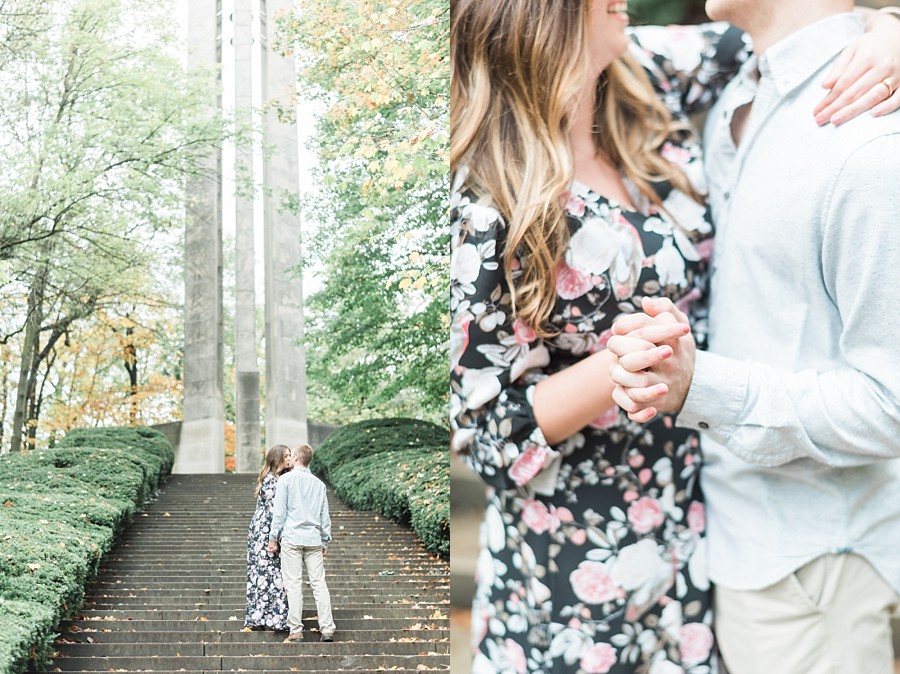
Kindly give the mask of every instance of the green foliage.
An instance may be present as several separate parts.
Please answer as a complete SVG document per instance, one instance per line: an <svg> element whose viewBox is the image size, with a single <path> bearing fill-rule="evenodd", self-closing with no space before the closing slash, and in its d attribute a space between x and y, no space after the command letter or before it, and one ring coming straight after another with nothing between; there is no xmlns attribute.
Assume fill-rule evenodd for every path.
<svg viewBox="0 0 900 674"><path fill-rule="evenodd" d="M161 460L158 472L162 477L170 474L174 461L174 452L169 442L164 435L155 429L144 427L111 427L107 428L87 428L73 429L57 444L58 448L75 447L120 448L124 449L131 448L142 449Z"/></svg>
<svg viewBox="0 0 900 674"><path fill-rule="evenodd" d="M705 0L629 0L629 12L635 16L636 23L660 25L694 23L706 20L704 12Z"/></svg>
<svg viewBox="0 0 900 674"><path fill-rule="evenodd" d="M324 109L312 144L320 162L316 180L318 191L303 197L308 221L318 224L318 232L303 244L313 266L324 269L322 287L307 299L305 324L311 416L326 423L341 423L379 416L412 415L444 422L449 387L446 301L449 291L448 257L449 237L444 221L448 184L449 5L443 0L309 0L299 12L283 15L278 27L280 45L298 55L303 97L317 100Z"/></svg>
<svg viewBox="0 0 900 674"><path fill-rule="evenodd" d="M165 438L151 429L123 428L119 429L86 429L69 440L72 446L91 438L106 447L76 446L8 455L0 458L0 636L0 672L21 672L29 658L39 663L50 654L54 629L60 620L74 616L83 602L85 585L96 575L103 557L143 501L171 466L171 447L164 447ZM116 447L115 436L123 438Z"/></svg>
<svg viewBox="0 0 900 674"><path fill-rule="evenodd" d="M396 418L361 422L348 425L331 434L315 453L311 469L329 482L337 495L352 508L360 510L373 510L397 522L411 525L429 551L445 557L449 556L449 438L446 430L434 424L417 420Z"/></svg>
<svg viewBox="0 0 900 674"><path fill-rule="evenodd" d="M54 637L52 611L44 605L30 601L10 601L0 598L0 666L5 674L24 671L30 658L39 661L47 657L52 650L52 643Z"/></svg>

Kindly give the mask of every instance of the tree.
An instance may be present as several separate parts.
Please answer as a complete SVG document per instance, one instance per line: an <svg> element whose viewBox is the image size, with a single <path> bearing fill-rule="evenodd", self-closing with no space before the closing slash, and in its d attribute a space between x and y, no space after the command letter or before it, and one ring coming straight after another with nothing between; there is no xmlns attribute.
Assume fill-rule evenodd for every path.
<svg viewBox="0 0 900 674"><path fill-rule="evenodd" d="M21 340L19 372L10 447L17 450L24 434L33 440L60 343L95 312L152 295L152 270L160 264L159 247L173 243L170 231L183 223L183 177L200 173L209 148L219 146L226 135L221 118L205 106L209 98L199 75L186 73L180 63L170 21L171 2L91 0L8 0L21 12L35 12L45 19L34 31L19 34L15 50L6 52L0 82L5 94L0 100L0 261L0 293L21 298L19 304L4 304L0 341ZM124 358L126 369L137 365L126 344ZM128 372L133 387L138 372Z"/></svg>
<svg viewBox="0 0 900 674"><path fill-rule="evenodd" d="M448 172L449 5L443 0L306 0L296 12L281 17L278 26L281 49L298 55L303 93L325 107L313 145L320 159L316 188L302 199L308 220L318 220L318 232L304 242L307 257L324 270L322 288L306 300L306 326L311 413L323 421L343 421L383 414L413 414L445 422L448 385L446 298L449 294L448 261L449 238L444 220L449 183Z"/></svg>

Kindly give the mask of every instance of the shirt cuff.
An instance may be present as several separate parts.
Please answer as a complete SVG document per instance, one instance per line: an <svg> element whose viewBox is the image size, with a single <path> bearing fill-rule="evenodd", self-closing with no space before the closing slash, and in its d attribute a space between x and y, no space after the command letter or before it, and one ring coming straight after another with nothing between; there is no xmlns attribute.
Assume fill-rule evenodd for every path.
<svg viewBox="0 0 900 674"><path fill-rule="evenodd" d="M745 404L749 381L750 363L727 358L706 351L698 351L696 355L695 366L691 385L681 411L675 420L678 426L701 431L717 443L727 446L728 440L739 423Z"/></svg>

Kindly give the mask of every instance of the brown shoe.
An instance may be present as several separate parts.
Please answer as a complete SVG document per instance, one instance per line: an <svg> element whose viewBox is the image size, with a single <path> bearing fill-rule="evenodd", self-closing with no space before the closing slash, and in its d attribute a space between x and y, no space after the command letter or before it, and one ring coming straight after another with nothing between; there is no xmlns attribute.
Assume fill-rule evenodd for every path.
<svg viewBox="0 0 900 674"><path fill-rule="evenodd" d="M292 632L284 639L283 643L286 643L302 641L304 640L303 631L298 631L296 632Z"/></svg>

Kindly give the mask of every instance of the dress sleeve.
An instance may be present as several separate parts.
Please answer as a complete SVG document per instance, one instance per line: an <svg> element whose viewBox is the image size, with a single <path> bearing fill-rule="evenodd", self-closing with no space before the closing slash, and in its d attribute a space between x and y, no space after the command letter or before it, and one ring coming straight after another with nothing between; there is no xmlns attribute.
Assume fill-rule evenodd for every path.
<svg viewBox="0 0 900 674"><path fill-rule="evenodd" d="M277 478L269 474L264 480L260 490L260 496L264 507L267 514L271 515L273 508L277 482Z"/></svg>
<svg viewBox="0 0 900 674"><path fill-rule="evenodd" d="M532 405L533 386L546 375L544 370L549 363L549 351L535 333L511 315L510 294L503 268L506 224L489 201L456 191L451 202L451 406L452 446L484 481L499 489L523 488L551 494L560 453L549 446L535 420Z"/></svg>
<svg viewBox="0 0 900 674"><path fill-rule="evenodd" d="M750 52L742 31L726 23L719 22L690 26L645 26L632 29L633 44L631 52L647 71L656 89L673 113L693 114L705 111L714 104L724 87L736 74Z"/></svg>

